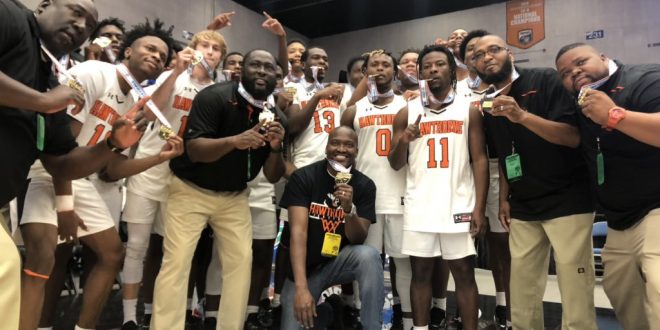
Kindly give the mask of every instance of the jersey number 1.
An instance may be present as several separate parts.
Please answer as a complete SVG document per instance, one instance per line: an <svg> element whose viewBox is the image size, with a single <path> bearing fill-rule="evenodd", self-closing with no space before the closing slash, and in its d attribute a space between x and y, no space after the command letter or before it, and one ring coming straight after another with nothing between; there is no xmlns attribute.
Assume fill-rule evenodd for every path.
<svg viewBox="0 0 660 330"><path fill-rule="evenodd" d="M438 168L438 163L436 160L436 151L435 153L436 145L436 139L431 137L427 142L429 149L429 157L427 163L427 168ZM449 168L448 141L447 137L439 139L439 143L441 147L442 151L442 156L440 162L440 168Z"/></svg>

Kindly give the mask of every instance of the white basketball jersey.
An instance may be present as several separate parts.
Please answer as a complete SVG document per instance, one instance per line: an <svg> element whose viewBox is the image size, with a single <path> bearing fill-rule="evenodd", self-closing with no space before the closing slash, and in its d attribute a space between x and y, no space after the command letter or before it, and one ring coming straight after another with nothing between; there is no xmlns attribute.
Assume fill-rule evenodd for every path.
<svg viewBox="0 0 660 330"><path fill-rule="evenodd" d="M210 86L213 82L203 85L192 80L190 75L184 72L177 79L172 94L167 102L167 106L161 110L172 126L172 130L182 138L186 128L188 116L195 96L205 87ZM168 188L172 173L169 167L169 162L163 162L129 178L127 186L129 191L140 196L160 201L166 201L168 194ZM166 142L159 137L158 133L161 125L160 121L155 121L147 130L141 140L134 158L140 159L158 154ZM162 74L157 80L156 85L148 87L147 91L151 94L170 76L171 70Z"/></svg>
<svg viewBox="0 0 660 330"><path fill-rule="evenodd" d="M322 99L319 102L307 127L299 134L294 139L292 146L292 158L294 165L298 168L305 166L325 158L325 149L328 139L329 133L336 127L340 126L340 105L336 100ZM296 84L291 84L286 87L296 87L296 93L293 100L300 106L301 111L314 94L318 91L313 85L303 81L302 83Z"/></svg>
<svg viewBox="0 0 660 330"><path fill-rule="evenodd" d="M71 113L71 106L68 110L69 116L82 123L82 127L76 139L79 146L92 146L107 138L115 121L127 113L134 103L134 99L131 93L123 94L119 85L119 79L124 79L118 75L115 65L99 61L86 61L72 68L68 71L80 80L85 89L85 105L82 111L76 114Z"/></svg>
<svg viewBox="0 0 660 330"><path fill-rule="evenodd" d="M357 169L372 179L375 183L377 188L375 208L377 214L403 214L403 199L406 182L406 167L396 171L390 167L388 156L391 150L391 142L394 118L399 111L406 106L406 102L401 96L395 95L391 103L383 106L377 106L373 104L365 97L356 103L356 109L353 126L358 136L358 153L355 165Z"/></svg>
<svg viewBox="0 0 660 330"><path fill-rule="evenodd" d="M470 160L468 141L469 113L469 99L463 95L457 94L452 104L438 111L423 107L419 97L408 103L408 123L414 123L421 113L422 117L419 125L421 137L411 142L409 146L404 217L404 229L412 231L446 233L469 232L471 213L475 205L476 192Z"/></svg>

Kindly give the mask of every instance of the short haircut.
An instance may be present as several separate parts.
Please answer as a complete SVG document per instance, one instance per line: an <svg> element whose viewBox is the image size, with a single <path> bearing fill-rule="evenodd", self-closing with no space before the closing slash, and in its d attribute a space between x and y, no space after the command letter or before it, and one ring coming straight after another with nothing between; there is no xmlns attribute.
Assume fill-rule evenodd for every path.
<svg viewBox="0 0 660 330"><path fill-rule="evenodd" d="M168 66L171 60L174 41L172 37L172 32L175 26L170 26L167 30L163 29L164 23L158 19L154 19L153 26L147 18L144 23L134 25L131 30L126 33L124 39L121 44L120 50L118 56L119 61L123 60L125 56L124 54L126 49L132 46L135 41L146 36L153 36L162 40L167 45L167 57L164 65Z"/></svg>
<svg viewBox="0 0 660 330"><path fill-rule="evenodd" d="M392 54L381 49L379 49L366 53L362 55L365 56L365 60L362 66L362 69L366 71L366 70L368 66L369 58L370 60L372 56L380 55L384 55L390 58L392 62L393 68L395 75L398 71L398 64L397 60Z"/></svg>
<svg viewBox="0 0 660 330"><path fill-rule="evenodd" d="M121 20L115 17L109 17L100 21L89 37L89 41L93 41L95 39L100 36L100 31L103 27L108 26L110 25L115 26L124 34L126 34L125 26L124 25L124 21Z"/></svg>
<svg viewBox="0 0 660 330"><path fill-rule="evenodd" d="M356 63L360 61L366 61L366 57L363 55L364 56L360 56L352 57L349 61L347 65L347 72L350 73L352 68L355 64Z"/></svg>
<svg viewBox="0 0 660 330"><path fill-rule="evenodd" d="M188 46L193 49L197 48L196 47L201 41L206 40L214 41L220 44L220 48L223 58L227 50L227 46L224 38L221 34L216 31L210 30L204 30L196 33L193 37L191 41Z"/></svg>
<svg viewBox="0 0 660 330"><path fill-rule="evenodd" d="M419 54L420 52L420 50L416 48L409 48L402 50L398 59L397 58L397 63L400 63L401 59L407 54L410 53Z"/></svg>
<svg viewBox="0 0 660 330"><path fill-rule="evenodd" d="M575 42L577 43L572 43L562 47L558 52L555 59L555 63L557 62L559 58L567 52L575 48L581 47L583 46L587 46L587 44L580 42Z"/></svg>
<svg viewBox="0 0 660 330"><path fill-rule="evenodd" d="M478 30L473 30L469 32L460 44L459 51L460 56L464 61L467 47L467 45L472 39L476 38L480 38L487 35L491 35L488 31L481 29L476 29Z"/></svg>
<svg viewBox="0 0 660 330"><path fill-rule="evenodd" d="M309 55L309 50L314 49L320 49L324 51L326 51L322 48L317 46L312 46L310 47L305 49L301 56L301 62L306 62Z"/></svg>
<svg viewBox="0 0 660 330"><path fill-rule="evenodd" d="M224 57L222 64L222 68L224 68L226 65L227 60L230 56L237 55L241 55L239 56L244 57L244 55L243 54L239 52L234 51L229 53Z"/></svg>
<svg viewBox="0 0 660 330"><path fill-rule="evenodd" d="M272 53L269 52L269 51L262 48L257 48L249 51L243 56L243 60L246 61L254 52L261 51L265 52L269 54L273 57L274 61L274 64L277 65L277 61Z"/></svg>
<svg viewBox="0 0 660 330"><path fill-rule="evenodd" d="M454 90L456 88L457 80L456 76L457 66L453 55L451 51L444 46L434 45L426 45L419 54L417 62L418 66L418 71L421 73L423 60L425 56L432 52L440 52L446 55L450 71L451 86Z"/></svg>

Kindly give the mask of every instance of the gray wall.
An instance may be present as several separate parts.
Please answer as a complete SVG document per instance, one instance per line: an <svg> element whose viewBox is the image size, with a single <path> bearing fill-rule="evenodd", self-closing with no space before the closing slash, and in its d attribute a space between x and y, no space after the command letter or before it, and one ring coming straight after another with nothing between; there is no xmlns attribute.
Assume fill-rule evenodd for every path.
<svg viewBox="0 0 660 330"><path fill-rule="evenodd" d="M208 23L217 13L235 11L232 21L232 26L220 30L227 42L230 51L236 51L245 52L254 48L264 48L272 52L277 52L277 40L275 36L261 27L261 23L265 20L264 16L256 13L230 0L152 0L146 1L124 0L95 0L99 15L99 20L112 15L125 21L128 29L133 24L143 22L145 17L152 19L158 17L168 25L175 25L174 36L177 40L182 40L182 29L194 32L204 29ZM307 41L309 39L287 28L287 37L301 39ZM41 0L20 0L29 8L36 8Z"/></svg>
<svg viewBox="0 0 660 330"><path fill-rule="evenodd" d="M660 0L545 0L545 23L546 35L545 40L526 50L511 47L517 60L530 60L522 66L554 66L554 57L561 46L578 41L590 43L612 57L630 63L660 63L660 45L649 48L649 44L660 43ZM437 37L447 38L450 33L457 28L468 30L482 28L504 37L506 33L506 5L502 3L488 6L346 33L311 40L311 43L325 48L329 55L331 64L329 77L335 79L351 57L376 48L383 48L398 56L400 50L410 47L419 47L432 42ZM587 41L585 36L587 31L604 29L605 38Z"/></svg>

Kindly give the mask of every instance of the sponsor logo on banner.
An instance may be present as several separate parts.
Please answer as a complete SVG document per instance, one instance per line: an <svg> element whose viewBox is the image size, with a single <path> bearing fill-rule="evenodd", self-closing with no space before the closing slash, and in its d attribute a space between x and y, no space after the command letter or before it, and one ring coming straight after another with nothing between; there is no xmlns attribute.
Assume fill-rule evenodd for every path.
<svg viewBox="0 0 660 330"><path fill-rule="evenodd" d="M545 38L544 19L544 0L511 0L506 3L507 23L507 43L512 46L523 49L529 48L541 41Z"/></svg>

